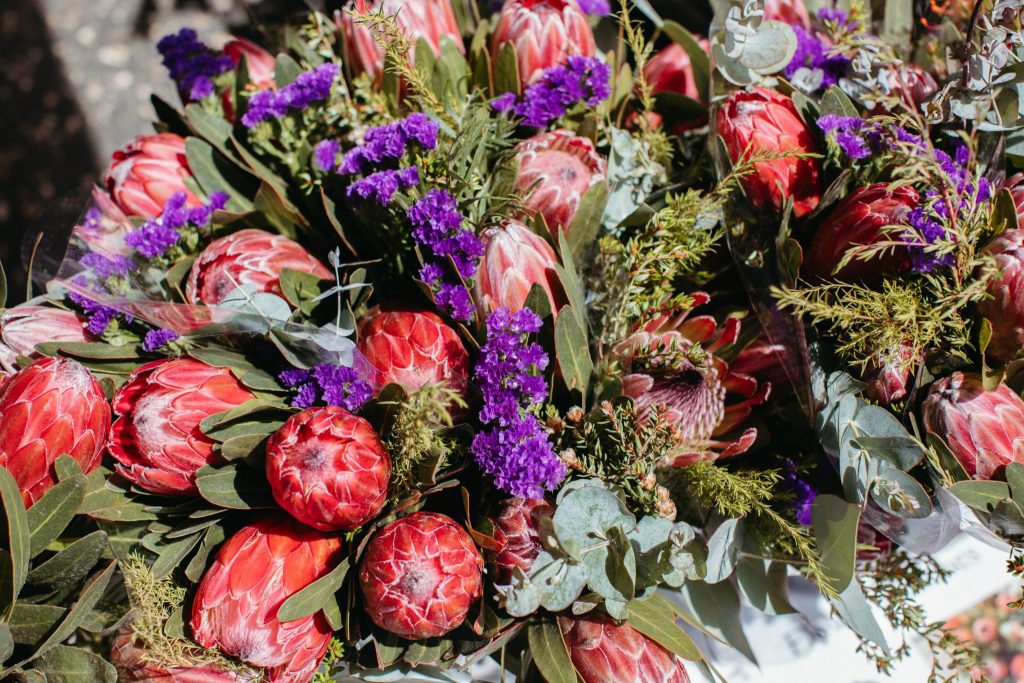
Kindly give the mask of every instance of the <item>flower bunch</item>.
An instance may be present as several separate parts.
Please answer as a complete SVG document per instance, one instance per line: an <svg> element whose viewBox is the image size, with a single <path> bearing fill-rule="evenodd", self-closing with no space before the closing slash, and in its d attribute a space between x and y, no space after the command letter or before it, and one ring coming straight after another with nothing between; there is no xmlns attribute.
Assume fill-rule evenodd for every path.
<svg viewBox="0 0 1024 683"><path fill-rule="evenodd" d="M261 90L250 96L247 102L247 109L241 120L244 126L252 128L265 121L282 118L292 111L306 109L310 104L324 100L330 96L332 85L339 72L338 64L327 62L309 71L301 73L289 84L277 90L270 88Z"/></svg>
<svg viewBox="0 0 1024 683"><path fill-rule="evenodd" d="M144 259L151 260L166 256L174 247L194 249L198 242L198 231L208 227L214 211L224 209L229 199L228 195L222 192L216 192L210 195L209 203L194 208L187 206L185 193L175 193L167 202L159 217L149 220L125 236L125 243Z"/></svg>
<svg viewBox="0 0 1024 683"><path fill-rule="evenodd" d="M513 114L523 119L524 125L536 128L545 128L552 122L563 116L574 106L580 103L595 107L610 96L610 67L597 57L571 56L564 65L555 66L545 69L537 81L528 86L520 98L514 93L507 93L494 100L492 106L499 112Z"/></svg>
<svg viewBox="0 0 1024 683"><path fill-rule="evenodd" d="M182 92L187 93L190 100L202 100L214 94L215 90L213 79L218 76L234 68L234 62L226 55L211 49L198 39L196 32L189 28L183 28L176 34L167 35L158 42L157 49L163 58L163 64Z"/></svg>
<svg viewBox="0 0 1024 683"><path fill-rule="evenodd" d="M295 393L290 402L292 406L298 408L308 408L316 405L339 406L351 411L358 411L372 395L370 387L353 368L326 363L321 363L310 369L294 368L282 371L278 376L281 383Z"/></svg>

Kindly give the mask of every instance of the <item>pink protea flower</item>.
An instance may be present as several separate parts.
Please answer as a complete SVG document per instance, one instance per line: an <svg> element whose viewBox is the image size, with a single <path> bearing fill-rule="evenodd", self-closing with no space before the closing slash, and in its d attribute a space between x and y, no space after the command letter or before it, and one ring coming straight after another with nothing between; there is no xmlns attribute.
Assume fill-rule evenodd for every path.
<svg viewBox="0 0 1024 683"><path fill-rule="evenodd" d="M987 291L989 297L976 305L977 314L989 320L992 326L992 337L985 354L998 361L1004 363L1014 360L1024 347L1024 229L1016 229L1003 232L985 248L986 254L993 256L999 269L999 274L988 282Z"/></svg>
<svg viewBox="0 0 1024 683"><path fill-rule="evenodd" d="M540 213L553 235L559 231L566 232L572 223L581 199L588 189L606 178L607 164L603 156L598 153L590 139L577 136L569 130L558 130L539 134L517 145L519 165L515 183L516 189L526 195L525 203L531 213Z"/></svg>
<svg viewBox="0 0 1024 683"><path fill-rule="evenodd" d="M907 395L907 385L913 361L914 349L910 343L903 343L895 352L887 354L880 354L869 365L863 379L867 385L864 392L865 397L884 405L888 405L903 398Z"/></svg>
<svg viewBox="0 0 1024 683"><path fill-rule="evenodd" d="M202 203L185 185L185 181L191 174L185 151L185 138L171 133L138 136L130 145L114 153L104 179L104 185L116 204L126 215L152 219L160 215L167 200L175 193L182 192L187 195L187 205L195 207Z"/></svg>
<svg viewBox="0 0 1024 683"><path fill-rule="evenodd" d="M661 316L616 346L615 351L627 373L623 378L623 394L633 399L642 416L658 405L665 410L664 417L678 428L680 448L669 464L677 466L732 456L747 451L757 438L756 428L749 428L734 434L749 415L753 407L764 402L770 393L770 383L760 383L753 377L735 372L715 353L724 347L736 343L741 324L737 317L728 317L721 329L711 315L691 317L687 312L675 318ZM681 357L697 343L705 360L695 363ZM695 293L694 307L707 303L710 299L705 293ZM735 402L726 401L730 393L742 399Z"/></svg>
<svg viewBox="0 0 1024 683"><path fill-rule="evenodd" d="M341 540L337 537L316 532L285 517L269 517L242 528L222 546L200 582L192 607L191 625L196 641L205 647L215 648L250 665L267 669L265 673L270 683L308 683L319 666L333 632L322 612L288 622L278 621L278 610L288 598L334 569L340 559Z"/></svg>
<svg viewBox="0 0 1024 683"><path fill-rule="evenodd" d="M441 38L448 37L464 55L465 51L460 29L449 0L352 0L349 5L352 10L362 15L381 13L394 17L398 26L414 45L408 57L411 65L415 60L415 44L422 38L430 47L436 56L441 56ZM348 61L359 71L369 74L374 81L379 82L384 71L385 50L374 38L369 28L347 13L342 13L341 20L345 38L344 44Z"/></svg>
<svg viewBox="0 0 1024 683"><path fill-rule="evenodd" d="M617 625L607 616L593 612L583 617L559 617L558 622L574 667L584 683L690 683L683 660L627 624Z"/></svg>
<svg viewBox="0 0 1024 683"><path fill-rule="evenodd" d="M146 490L169 495L198 495L194 475L203 466L221 461L213 449L214 442L201 431L200 424L203 419L238 406L256 397L227 369L214 367L192 359L158 360L139 367L114 396L114 409L119 416L111 427L108 448L121 475Z"/></svg>
<svg viewBox="0 0 1024 683"><path fill-rule="evenodd" d="M190 303L218 304L239 285L254 285L259 292L281 295L280 280L282 271L287 268L312 274L322 279L333 279L333 274L297 242L287 237L256 229L245 229L212 241L193 263L186 286L186 297Z"/></svg>
<svg viewBox="0 0 1024 683"><path fill-rule="evenodd" d="M275 57L261 46L247 39L239 37L234 37L223 46L223 53L231 59L236 68L241 61L242 57L245 57L249 81L259 89L273 87L275 80Z"/></svg>
<svg viewBox="0 0 1024 683"><path fill-rule="evenodd" d="M450 388L461 393L468 387L469 357L457 333L431 311L374 311L360 322L357 348L367 365L367 380L376 393L391 382L400 385L407 392L413 392L429 384L447 383Z"/></svg>
<svg viewBox="0 0 1024 683"><path fill-rule="evenodd" d="M764 19L781 21L788 24L800 26L806 30L810 30L810 16L803 0L764 0Z"/></svg>
<svg viewBox="0 0 1024 683"><path fill-rule="evenodd" d="M542 548L539 529L542 518L550 518L554 512L554 507L544 499L517 498L506 499L501 505L498 516L493 519L494 537L501 547L493 555L493 564L496 570L494 582L499 585L507 585L511 581L515 568L527 573Z"/></svg>
<svg viewBox="0 0 1024 683"><path fill-rule="evenodd" d="M39 354L35 350L38 344L46 342L87 342L90 338L80 317L73 312L48 306L29 304L21 304L4 311L0 316L0 367L11 373L18 371L17 357L39 358Z"/></svg>
<svg viewBox="0 0 1024 683"><path fill-rule="evenodd" d="M483 560L472 539L463 527L447 516L430 512L417 512L389 524L370 541L362 560L359 578L366 612L379 627L402 637L415 640L442 636L459 626L465 619L471 607L481 596Z"/></svg>
<svg viewBox="0 0 1024 683"><path fill-rule="evenodd" d="M351 531L377 516L386 501L391 470L391 460L369 422L337 406L308 409L291 417L270 438L267 444L266 472L275 500L296 519L320 531Z"/></svg>
<svg viewBox="0 0 1024 683"><path fill-rule="evenodd" d="M943 439L966 473L973 478L986 480L1000 477L1009 462L1024 462L1024 401L1004 383L992 391L986 391L979 375L957 372L934 383L922 407L922 417L926 430Z"/></svg>
<svg viewBox="0 0 1024 683"><path fill-rule="evenodd" d="M754 171L741 181L752 203L758 208L780 211L787 198L792 198L794 204L793 213L798 219L813 210L821 202L822 182L818 159L788 155L818 152L816 142L789 97L763 87L755 87L748 91L736 91L724 102L717 114L717 132L723 139L734 164L759 153L774 153L787 155L754 164Z"/></svg>
<svg viewBox="0 0 1024 683"><path fill-rule="evenodd" d="M644 75L651 88L652 95L667 92L683 95L699 102L706 101L707 94L699 92L689 55L683 47L673 42L656 53L646 64L644 70ZM707 51L709 47L708 41L700 38L700 43Z"/></svg>
<svg viewBox="0 0 1024 683"><path fill-rule="evenodd" d="M515 46L520 81L524 87L539 78L545 69L563 64L571 56L593 57L597 51L593 33L587 18L575 0L508 0L503 6L492 37L491 48L492 59L496 59L505 43L511 43Z"/></svg>
<svg viewBox="0 0 1024 683"><path fill-rule="evenodd" d="M110 425L111 415L110 408L98 382L84 366L72 360L59 358L43 358L33 363L5 380L0 387L0 466L8 470L17 482L26 507L30 506L57 482L54 463L60 456L70 455L87 474L98 466L102 458L105 435Z"/></svg>
<svg viewBox="0 0 1024 683"><path fill-rule="evenodd" d="M197 663L192 666L165 666L156 662L143 644L137 641L132 632L132 627L128 625L117 632L111 649L110 660L118 672L118 682L129 683L256 683L260 675L258 671L226 669L211 663Z"/></svg>
<svg viewBox="0 0 1024 683"><path fill-rule="evenodd" d="M1013 198L1018 215L1018 225L1024 225L1024 171L1013 175L1004 181L1003 188L1008 190Z"/></svg>
<svg viewBox="0 0 1024 683"><path fill-rule="evenodd" d="M480 262L475 283L476 300L487 310L492 311L504 307L515 313L524 307L530 291L534 285L539 285L548 296L552 311L557 312L564 302L564 296L556 270L557 258L550 244L518 220L507 220L500 225L486 229L483 234L485 253Z"/></svg>

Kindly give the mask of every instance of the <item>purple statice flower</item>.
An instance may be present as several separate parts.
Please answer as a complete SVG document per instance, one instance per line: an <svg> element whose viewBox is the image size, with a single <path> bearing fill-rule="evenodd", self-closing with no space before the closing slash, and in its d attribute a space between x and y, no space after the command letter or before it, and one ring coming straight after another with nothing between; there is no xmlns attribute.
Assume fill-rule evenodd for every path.
<svg viewBox="0 0 1024 683"><path fill-rule="evenodd" d="M859 22L850 20L848 12L841 8L823 7L818 11L817 15L820 22L827 24L833 24L850 31L856 31L859 27Z"/></svg>
<svg viewBox="0 0 1024 683"><path fill-rule="evenodd" d="M154 352L164 347L168 344L180 338L179 334L173 331L164 329L155 329L147 332L142 343L143 350L147 352Z"/></svg>
<svg viewBox="0 0 1024 683"><path fill-rule="evenodd" d="M611 12L611 8L609 0L579 0L578 5L583 12L590 15L599 16L608 16Z"/></svg>
<svg viewBox="0 0 1024 683"><path fill-rule="evenodd" d="M541 373L547 366L549 359L541 346L529 340L529 335L539 331L542 323L540 318L527 307L513 314L508 308L500 308L487 316L487 341L481 349L481 358L474 375L485 401L478 418L486 427L475 436L471 448L478 466L493 478L496 486L512 495L537 498L556 487L566 475L565 466L554 451L545 428L527 408L546 399L548 388Z"/></svg>
<svg viewBox="0 0 1024 683"><path fill-rule="evenodd" d="M340 151L340 143L335 140L330 139L319 142L314 149L314 159L317 169L323 172L329 172L334 170L337 165L337 156Z"/></svg>
<svg viewBox="0 0 1024 683"><path fill-rule="evenodd" d="M857 117L848 117L831 114L818 118L817 122L820 129L837 143L845 155L852 159L862 159L871 155L871 148L869 144L871 129L870 123Z"/></svg>
<svg viewBox="0 0 1024 683"><path fill-rule="evenodd" d="M110 277L124 277L135 268L135 264L128 258L122 255L117 255L110 257L94 252L90 252L82 257L81 261L82 265L92 270L95 276L102 279Z"/></svg>
<svg viewBox="0 0 1024 683"><path fill-rule="evenodd" d="M162 38L157 45L157 49L163 58L163 64L181 91L187 93L190 100L201 100L215 94L213 78L234 68L233 62L227 55L214 51L198 40L196 32L189 28L184 28L176 34L170 34Z"/></svg>
<svg viewBox="0 0 1024 683"><path fill-rule="evenodd" d="M812 522L812 509L813 503L818 494L816 488L807 480L797 475L796 465L793 460L787 458L782 462L785 466L785 474L782 485L794 495L793 501L795 517L799 524L809 526Z"/></svg>
<svg viewBox="0 0 1024 683"><path fill-rule="evenodd" d="M522 118L525 125L537 128L545 128L552 122L564 115L570 108L579 103L596 106L610 96L610 67L597 57L569 56L565 65L559 65L545 69L539 80L528 87L521 98L517 99L510 93L500 96L492 102L492 108L503 113L511 113Z"/></svg>
<svg viewBox="0 0 1024 683"><path fill-rule="evenodd" d="M152 259L161 256L177 243L181 236L178 230L162 223L158 218L146 222L139 227L128 233L125 237L125 243L146 259Z"/></svg>
<svg viewBox="0 0 1024 683"><path fill-rule="evenodd" d="M329 97L334 80L339 71L338 65L332 62L328 62L300 75L291 83L277 90L269 89L261 90L250 97L247 103L247 111L242 117L242 124L249 128L255 127L258 123L274 118L281 118L292 110L304 110L314 102L325 100Z"/></svg>
<svg viewBox="0 0 1024 683"><path fill-rule="evenodd" d="M850 59L839 54L832 53L829 47L813 33L806 30L800 26L791 26L797 37L797 49L788 65L783 70L784 76L791 81L805 81L816 92L835 84L845 75L850 64ZM809 70L811 78L797 78L801 70Z"/></svg>
<svg viewBox="0 0 1024 683"><path fill-rule="evenodd" d="M405 155L411 142L416 142L423 150L430 151L436 149L439 124L422 113L417 112L399 121L369 129L364 136L364 143L347 152L338 168L338 174L346 175L363 173L370 166L378 166L385 162L399 159Z"/></svg>
<svg viewBox="0 0 1024 683"><path fill-rule="evenodd" d="M346 193L349 198L358 197L364 199L372 199L381 206L387 206L399 190L413 187L419 183L418 169L414 167L407 167L398 170L390 169L374 172L356 181L349 186Z"/></svg>
<svg viewBox="0 0 1024 683"><path fill-rule="evenodd" d="M90 333L96 336L101 336L106 330L110 323L118 314L117 310L102 304L87 296L72 291L67 294L71 301L80 307L87 318L87 328Z"/></svg>
<svg viewBox="0 0 1024 683"><path fill-rule="evenodd" d="M97 206L91 206L85 213L83 218L82 225L85 228L92 230L96 230L102 227L103 212Z"/></svg>
<svg viewBox="0 0 1024 683"><path fill-rule="evenodd" d="M222 192L215 192L210 195L208 204L192 207L187 206L187 195L183 192L177 192L171 196L165 204L159 217L149 220L130 232L125 237L125 243L146 259L152 259L163 255L178 242L181 236L180 230L189 224L202 229L209 225L214 211L223 209L229 199L228 195Z"/></svg>
<svg viewBox="0 0 1024 683"><path fill-rule="evenodd" d="M305 409L318 404L342 407L353 412L359 410L372 396L372 390L353 368L326 363L322 363L309 370L293 368L282 371L278 376L278 380L287 388L292 389L295 393L290 403L294 407Z"/></svg>

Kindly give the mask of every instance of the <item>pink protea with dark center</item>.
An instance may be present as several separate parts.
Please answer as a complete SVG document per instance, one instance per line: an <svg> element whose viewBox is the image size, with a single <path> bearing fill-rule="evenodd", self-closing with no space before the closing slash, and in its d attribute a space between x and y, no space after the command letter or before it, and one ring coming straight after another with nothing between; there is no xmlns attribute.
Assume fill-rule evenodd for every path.
<svg viewBox="0 0 1024 683"><path fill-rule="evenodd" d="M992 324L992 336L985 354L998 361L1004 363L1014 360L1024 347L1024 229L1014 229L1002 233L986 247L985 253L995 258L1000 273L987 284L988 298L979 302L976 306L977 313Z"/></svg>
<svg viewBox="0 0 1024 683"><path fill-rule="evenodd" d="M459 626L465 619L471 607L481 596L483 559L468 533L450 517L430 512L418 512L388 524L370 541L362 560L359 578L366 612L378 626L396 635L415 640L442 636Z"/></svg>
<svg viewBox="0 0 1024 683"><path fill-rule="evenodd" d="M493 554L493 563L496 570L494 582L499 585L507 585L511 581L515 568L528 573L534 561L542 548L539 531L543 519L552 517L555 508L544 499L531 499L516 497L503 501L498 515L492 520L494 528L494 538L502 547Z"/></svg>
<svg viewBox="0 0 1024 683"><path fill-rule="evenodd" d="M119 416L111 428L108 448L121 475L146 490L169 495L196 495L195 474L202 466L221 461L213 449L214 442L201 431L200 424L205 418L236 407L256 397L229 371L191 359L158 360L139 367L114 396L114 409Z"/></svg>
<svg viewBox="0 0 1024 683"><path fill-rule="evenodd" d="M340 560L341 541L338 537L319 533L283 516L261 520L242 528L220 548L212 564L203 576L192 604L191 625L195 640L204 647L215 648L250 665L263 668L269 683L308 683L321 662L333 632L322 612L287 622L279 621L276 614L287 599L334 569Z"/></svg>
<svg viewBox="0 0 1024 683"><path fill-rule="evenodd" d="M211 242L192 265L185 292L189 303L214 305L219 303L240 285L253 285L257 292L281 295L280 280L282 271L287 268L312 274L322 279L333 279L333 274L301 245L287 237L256 229L246 229L225 236Z"/></svg>
<svg viewBox="0 0 1024 683"><path fill-rule="evenodd" d="M130 145L114 153L104 178L104 185L116 204L126 215L152 219L158 217L162 213L164 205L173 194L183 192L187 197L187 205L197 208L202 202L187 188L185 181L191 174L185 151L185 139L171 132L159 134L138 136Z"/></svg>
<svg viewBox="0 0 1024 683"><path fill-rule="evenodd" d="M532 213L540 214L553 234L567 231L572 223L583 195L594 185L605 179L607 171L607 164L603 156L598 153L590 139L578 136L567 130L557 130L537 135L517 145L519 166L515 184L517 189L526 196L525 204Z"/></svg>
<svg viewBox="0 0 1024 683"><path fill-rule="evenodd" d="M571 56L592 57L597 53L597 48L589 21L575 0L508 0L503 6L492 36L491 49L492 58L496 60L503 46L509 42L515 47L520 81L524 87L538 79L545 69L563 64Z"/></svg>
<svg viewBox="0 0 1024 683"><path fill-rule="evenodd" d="M275 500L296 519L320 531L349 531L362 525L378 514L386 501L391 470L391 460L369 422L339 407L330 406L308 409L291 417L270 438L267 445L266 472Z"/></svg>
<svg viewBox="0 0 1024 683"><path fill-rule="evenodd" d="M574 668L584 683L690 683L683 660L627 624L617 625L608 616L592 613L580 618L559 617L558 621Z"/></svg>
<svg viewBox="0 0 1024 683"><path fill-rule="evenodd" d="M488 312L507 307L512 313L521 310L525 305L531 289L537 284L547 295L552 311L557 313L565 299L555 266L558 262L554 250L548 242L519 221L512 219L485 230L482 236L485 242L485 253L480 262L475 283L476 298Z"/></svg>
<svg viewBox="0 0 1024 683"><path fill-rule="evenodd" d="M616 346L615 350L627 373L623 378L623 394L633 399L642 416L656 406L664 410L664 417L677 428L682 445L669 464L677 466L704 460L712 460L743 453L753 445L757 435L755 427L737 431L755 406L763 403L769 395L770 383L760 383L753 377L732 371L727 363L714 353L738 340L741 322L735 317L728 317L721 329L713 317L708 315L690 317L687 312L675 318L661 316ZM695 362L684 356L695 344L699 344L703 358ZM692 295L695 307L707 303L710 299L704 292ZM729 395L739 396L739 401L728 400Z"/></svg>
<svg viewBox="0 0 1024 683"><path fill-rule="evenodd" d="M1003 383L992 391L986 391L979 375L957 372L934 383L922 407L922 416L926 430L942 439L970 477L986 480L1000 477L1009 462L1024 462L1024 400Z"/></svg>

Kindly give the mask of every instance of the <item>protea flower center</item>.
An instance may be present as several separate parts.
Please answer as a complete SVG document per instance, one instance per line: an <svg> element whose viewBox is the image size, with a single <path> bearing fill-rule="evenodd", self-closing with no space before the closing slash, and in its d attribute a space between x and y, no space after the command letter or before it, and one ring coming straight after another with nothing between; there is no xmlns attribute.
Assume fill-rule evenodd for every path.
<svg viewBox="0 0 1024 683"><path fill-rule="evenodd" d="M628 377L644 394L640 408L645 411L656 404L667 408L669 420L677 426L685 442L690 443L710 440L716 426L724 419L726 391L718 376L717 370L711 366L701 367L688 360L679 360L669 368L656 368L632 375ZM624 386L626 393L632 392Z"/></svg>

